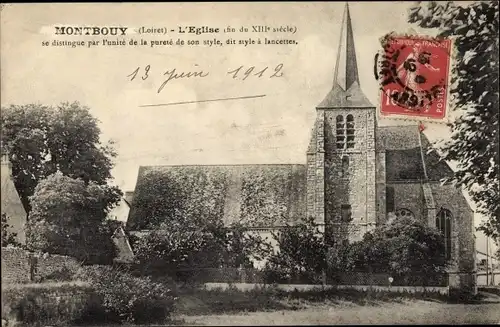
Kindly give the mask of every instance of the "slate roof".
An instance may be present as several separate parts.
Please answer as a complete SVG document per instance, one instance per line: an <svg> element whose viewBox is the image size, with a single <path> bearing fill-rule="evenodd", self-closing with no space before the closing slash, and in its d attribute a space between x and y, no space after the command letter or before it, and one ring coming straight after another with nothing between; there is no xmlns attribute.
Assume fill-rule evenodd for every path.
<svg viewBox="0 0 500 327"><path fill-rule="evenodd" d="M421 134L417 125L408 125L404 126L396 126L378 127L377 132L377 151L385 151L386 159L386 181L416 180L423 180L427 177L428 181L438 181L454 173L445 161L441 161L439 156L435 150L432 151L432 145L423 132Z"/></svg>

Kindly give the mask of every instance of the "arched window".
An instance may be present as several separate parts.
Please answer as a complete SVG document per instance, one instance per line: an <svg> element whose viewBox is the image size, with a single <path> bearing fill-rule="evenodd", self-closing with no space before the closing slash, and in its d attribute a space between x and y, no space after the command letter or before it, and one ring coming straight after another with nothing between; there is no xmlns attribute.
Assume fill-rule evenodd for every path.
<svg viewBox="0 0 500 327"><path fill-rule="evenodd" d="M343 116L340 115L336 117L336 145L337 149L344 149L345 147L345 124Z"/></svg>
<svg viewBox="0 0 500 327"><path fill-rule="evenodd" d="M353 115L349 114L346 118L347 122L346 126L347 142L347 148L354 148L355 142L355 128L354 119Z"/></svg>
<svg viewBox="0 0 500 327"><path fill-rule="evenodd" d="M438 214L436 218L436 227L440 230L443 235L445 243L445 256L447 260L451 258L451 222L452 216L450 211L446 209L441 209Z"/></svg>
<svg viewBox="0 0 500 327"><path fill-rule="evenodd" d="M396 217L409 217L414 218L414 214L410 210L403 208L401 208L397 210L396 211L395 213Z"/></svg>
<svg viewBox="0 0 500 327"><path fill-rule="evenodd" d="M342 177L346 177L348 176L349 166L349 157L345 156L343 156L342 159Z"/></svg>

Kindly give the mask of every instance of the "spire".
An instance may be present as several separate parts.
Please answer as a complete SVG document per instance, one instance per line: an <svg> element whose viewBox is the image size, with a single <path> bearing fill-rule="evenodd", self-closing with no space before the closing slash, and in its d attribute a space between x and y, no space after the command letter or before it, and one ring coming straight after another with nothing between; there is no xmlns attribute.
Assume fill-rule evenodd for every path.
<svg viewBox="0 0 500 327"><path fill-rule="evenodd" d="M327 96L317 108L334 108L359 107L364 108L373 106L363 93L360 87L353 32L348 2L346 2L341 26L340 37L334 73L334 79L332 89Z"/></svg>
<svg viewBox="0 0 500 327"><path fill-rule="evenodd" d="M359 85L359 80L356 56L351 20L348 3L345 4L345 5L341 28L340 39L338 48L334 78L334 83L337 83L343 90L347 90L356 81Z"/></svg>

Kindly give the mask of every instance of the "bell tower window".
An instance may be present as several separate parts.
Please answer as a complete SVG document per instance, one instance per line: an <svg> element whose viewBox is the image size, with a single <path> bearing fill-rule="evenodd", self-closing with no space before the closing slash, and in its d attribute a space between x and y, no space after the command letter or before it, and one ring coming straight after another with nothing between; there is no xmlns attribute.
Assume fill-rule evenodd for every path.
<svg viewBox="0 0 500 327"><path fill-rule="evenodd" d="M344 119L342 115L340 115L336 117L336 145L337 149L344 149L345 147L346 142L345 137L345 124Z"/></svg>
<svg viewBox="0 0 500 327"><path fill-rule="evenodd" d="M355 127L354 118L352 114L348 114L345 121L344 118L341 114L336 117L336 148L339 149L354 148L355 144Z"/></svg>
<svg viewBox="0 0 500 327"><path fill-rule="evenodd" d="M347 148L354 148L355 142L355 128L354 119L353 115L349 114L346 119L347 121L346 127L347 141Z"/></svg>

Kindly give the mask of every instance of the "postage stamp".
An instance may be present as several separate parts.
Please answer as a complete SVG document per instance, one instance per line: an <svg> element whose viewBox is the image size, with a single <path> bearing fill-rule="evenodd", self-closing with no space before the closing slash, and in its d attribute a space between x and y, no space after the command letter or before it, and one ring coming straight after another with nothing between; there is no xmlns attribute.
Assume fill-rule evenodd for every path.
<svg viewBox="0 0 500 327"><path fill-rule="evenodd" d="M451 46L452 42L450 39L442 39L418 36L389 34L380 40L383 50L375 55L375 65L374 69L375 77L380 82L380 116L441 122L446 121L448 111L448 88Z"/></svg>

